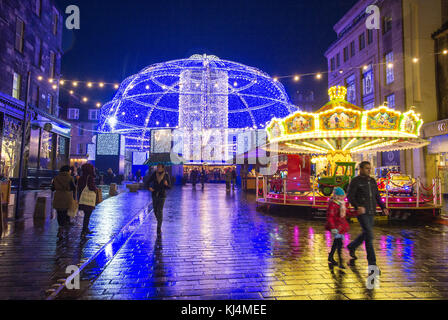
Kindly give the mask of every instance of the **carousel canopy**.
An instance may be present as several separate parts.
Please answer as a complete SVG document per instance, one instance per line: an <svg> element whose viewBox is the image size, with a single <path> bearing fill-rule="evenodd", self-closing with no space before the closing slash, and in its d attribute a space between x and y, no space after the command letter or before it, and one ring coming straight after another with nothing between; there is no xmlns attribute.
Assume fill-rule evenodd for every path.
<svg viewBox="0 0 448 320"><path fill-rule="evenodd" d="M420 131L423 121L413 109L403 113L399 111L382 106L369 110L365 110L344 100L347 92L346 87L338 86L329 89L330 102L315 113L308 113L299 111L281 119L274 118L268 125L267 130L269 141L268 150L275 151L274 144L278 145L277 151L281 153L325 154L337 152L360 153L367 151L391 151L418 148L429 144L429 141L420 138Z"/></svg>

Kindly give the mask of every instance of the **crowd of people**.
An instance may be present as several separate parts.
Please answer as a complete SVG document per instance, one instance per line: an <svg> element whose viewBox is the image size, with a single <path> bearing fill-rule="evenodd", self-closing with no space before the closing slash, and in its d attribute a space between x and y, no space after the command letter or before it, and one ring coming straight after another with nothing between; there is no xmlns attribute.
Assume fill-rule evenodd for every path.
<svg viewBox="0 0 448 320"><path fill-rule="evenodd" d="M183 181L183 186L189 182L195 187L197 183L201 183L203 189L207 182L219 182L226 181L226 188L229 192L231 187L235 190L236 184L237 175L235 169L230 167L228 168L217 168L207 169L204 167L201 168L196 167L184 170Z"/></svg>

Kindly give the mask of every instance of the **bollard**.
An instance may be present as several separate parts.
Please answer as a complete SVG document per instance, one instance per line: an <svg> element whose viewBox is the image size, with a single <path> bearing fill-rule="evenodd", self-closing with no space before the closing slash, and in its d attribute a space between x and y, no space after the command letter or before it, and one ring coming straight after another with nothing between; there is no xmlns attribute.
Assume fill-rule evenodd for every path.
<svg viewBox="0 0 448 320"><path fill-rule="evenodd" d="M287 198L287 194L286 192L287 184L286 177L283 181L283 185L284 199L284 204L286 204L287 200L286 202Z"/></svg>
<svg viewBox="0 0 448 320"><path fill-rule="evenodd" d="M112 196L117 196L118 194L117 188L117 184L115 183L111 183L109 190L109 196L114 197Z"/></svg>
<svg viewBox="0 0 448 320"><path fill-rule="evenodd" d="M416 199L417 203L416 205L417 209L419 207L420 197L420 177L418 177L416 182L417 188L417 201Z"/></svg>
<svg viewBox="0 0 448 320"><path fill-rule="evenodd" d="M34 212L34 219L46 219L46 208L47 198L45 197L38 197L36 201Z"/></svg>

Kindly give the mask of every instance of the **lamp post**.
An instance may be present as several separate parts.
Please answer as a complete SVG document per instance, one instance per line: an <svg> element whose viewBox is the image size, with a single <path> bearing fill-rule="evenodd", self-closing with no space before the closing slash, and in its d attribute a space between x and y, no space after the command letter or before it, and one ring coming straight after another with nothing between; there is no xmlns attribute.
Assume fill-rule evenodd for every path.
<svg viewBox="0 0 448 320"><path fill-rule="evenodd" d="M30 70L27 75L27 82L25 100L25 108L23 117L22 130L22 134L19 163L19 172L18 187L16 196L15 217L17 221L20 217L19 211L20 205L20 196L22 185L22 179L23 175L22 173L23 169L23 165L25 146L25 137L28 123L27 118L28 114L29 96L31 74Z"/></svg>

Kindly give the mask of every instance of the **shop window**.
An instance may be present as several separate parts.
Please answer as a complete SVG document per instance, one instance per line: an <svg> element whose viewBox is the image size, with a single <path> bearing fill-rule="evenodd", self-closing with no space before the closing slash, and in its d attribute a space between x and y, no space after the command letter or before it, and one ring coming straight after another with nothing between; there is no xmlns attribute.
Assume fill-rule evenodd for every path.
<svg viewBox="0 0 448 320"><path fill-rule="evenodd" d="M5 115L4 118L3 128L3 132L1 142L2 146L1 147L1 173L5 176L10 178L14 178L18 177L18 166L20 153L22 129L21 122L14 118Z"/></svg>
<svg viewBox="0 0 448 320"><path fill-rule="evenodd" d="M53 133L43 130L42 129L41 142L40 163L40 167L43 169L53 170L53 158L54 154L53 137Z"/></svg>

